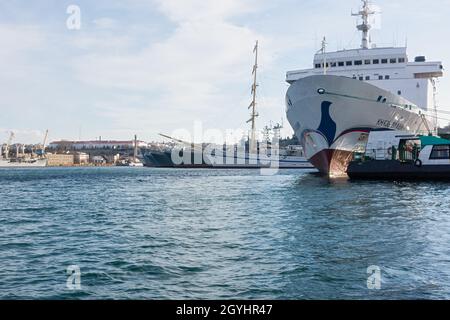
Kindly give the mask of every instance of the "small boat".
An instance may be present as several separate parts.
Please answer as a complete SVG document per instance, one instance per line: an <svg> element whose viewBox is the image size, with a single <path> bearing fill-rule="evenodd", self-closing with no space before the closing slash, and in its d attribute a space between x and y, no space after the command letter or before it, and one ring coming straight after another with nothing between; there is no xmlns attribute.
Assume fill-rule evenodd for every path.
<svg viewBox="0 0 450 320"><path fill-rule="evenodd" d="M128 162L127 165L129 167L144 167L144 164L141 162L135 161L137 162Z"/></svg>
<svg viewBox="0 0 450 320"><path fill-rule="evenodd" d="M117 164L118 166L135 167L144 167L144 163L141 162L138 158L138 144L137 135L135 135L134 138L134 143L133 150L134 148L133 156Z"/></svg>
<svg viewBox="0 0 450 320"><path fill-rule="evenodd" d="M22 158L16 159L9 159L4 158L0 159L0 168L9 168L13 167L17 168L38 167L43 167L47 166L47 159L43 158L39 158L21 159Z"/></svg>
<svg viewBox="0 0 450 320"><path fill-rule="evenodd" d="M353 159L347 169L347 175L352 179L399 180L446 180L450 181L450 140L444 139L437 136L432 136L412 135L408 133L391 131L371 132L369 135L369 140L365 151L361 153L355 152L353 155Z"/></svg>

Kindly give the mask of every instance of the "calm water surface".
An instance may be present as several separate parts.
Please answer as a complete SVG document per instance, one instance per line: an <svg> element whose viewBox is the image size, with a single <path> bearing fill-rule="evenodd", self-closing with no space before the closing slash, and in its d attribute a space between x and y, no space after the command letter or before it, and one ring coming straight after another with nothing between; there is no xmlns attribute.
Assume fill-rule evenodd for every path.
<svg viewBox="0 0 450 320"><path fill-rule="evenodd" d="M450 299L450 183L404 183L329 181L302 171L285 171L275 176L260 176L258 171L234 170L178 170L138 168L0 169L0 299L53 299L265 299ZM66 288L66 267L77 264L81 270L81 291L71 291ZM367 268L372 265L380 266L382 275L381 290L367 290Z"/></svg>

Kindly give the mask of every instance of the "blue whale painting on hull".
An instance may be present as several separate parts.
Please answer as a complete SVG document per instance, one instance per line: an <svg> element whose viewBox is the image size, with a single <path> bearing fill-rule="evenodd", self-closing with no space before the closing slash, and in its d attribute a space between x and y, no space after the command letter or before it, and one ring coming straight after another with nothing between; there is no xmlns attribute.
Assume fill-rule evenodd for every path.
<svg viewBox="0 0 450 320"><path fill-rule="evenodd" d="M321 105L321 122L317 130L323 134L328 142L329 146L331 146L335 138L337 127L335 122L331 117L330 112L330 108L332 104L331 102L327 101L323 101Z"/></svg>

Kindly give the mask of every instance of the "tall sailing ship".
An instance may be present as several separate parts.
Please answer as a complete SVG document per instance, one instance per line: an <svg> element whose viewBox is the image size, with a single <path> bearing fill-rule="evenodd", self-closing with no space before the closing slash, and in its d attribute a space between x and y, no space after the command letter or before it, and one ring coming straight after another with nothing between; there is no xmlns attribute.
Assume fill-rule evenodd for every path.
<svg viewBox="0 0 450 320"><path fill-rule="evenodd" d="M322 48L314 57L313 68L287 72L286 80L290 85L286 95L287 117L304 150L307 159L322 173L328 175L344 175L354 152L365 148L370 130L400 130L415 134L422 133L431 133L437 126L437 119L435 125L426 118L435 108L436 79L443 76L442 62L436 61L427 62L424 56L417 56L413 62L409 60L406 47L378 47L371 43L370 32L372 28L371 17L376 13L368 0L363 0L362 10L352 15L361 17L362 21L356 28L362 32L361 48L327 53L325 38L322 44Z"/></svg>
<svg viewBox="0 0 450 320"><path fill-rule="evenodd" d="M196 144L173 138L169 136L163 135L162 136L171 140L176 144L171 147L162 146L160 147L143 148L142 150L144 165L154 167L208 168L241 169L279 168L280 169L313 169L313 166L305 159L302 147L295 145L290 145L279 149L279 144L281 136L282 125L276 125L272 128L266 127L264 131L265 141L257 141L256 120L259 115L256 109L257 89L258 53L258 40L254 48L255 60L252 73L253 80L251 92L252 96L252 100L248 108L250 111L250 119L246 122L251 124L251 129L247 141L241 141L241 144L231 145ZM273 137L271 140L269 131L273 131Z"/></svg>

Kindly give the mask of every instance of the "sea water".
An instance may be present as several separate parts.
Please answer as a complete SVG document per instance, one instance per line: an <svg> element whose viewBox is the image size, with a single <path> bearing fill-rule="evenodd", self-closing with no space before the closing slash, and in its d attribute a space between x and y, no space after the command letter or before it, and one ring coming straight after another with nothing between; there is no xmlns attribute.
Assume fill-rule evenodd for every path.
<svg viewBox="0 0 450 320"><path fill-rule="evenodd" d="M198 170L135 168L44 168L40 169L0 169L0 298L7 299L405 299L450 299L450 183L424 182L350 182L345 179L329 180L301 170L285 170L274 176L262 176L258 170Z"/></svg>

